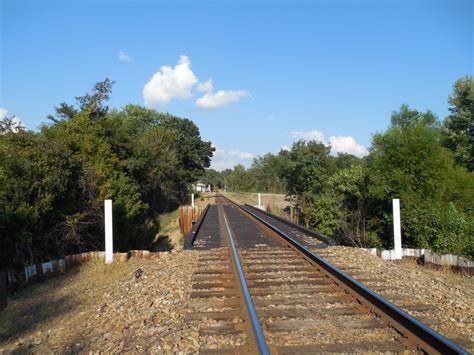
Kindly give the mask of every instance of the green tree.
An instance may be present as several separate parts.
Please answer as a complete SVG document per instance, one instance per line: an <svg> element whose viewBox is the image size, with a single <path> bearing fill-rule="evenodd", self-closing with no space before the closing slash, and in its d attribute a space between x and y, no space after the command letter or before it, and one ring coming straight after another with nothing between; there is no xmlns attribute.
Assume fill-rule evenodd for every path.
<svg viewBox="0 0 474 355"><path fill-rule="evenodd" d="M381 243L376 233L368 227L367 216L370 203L368 196L368 180L366 168L358 162L343 169L339 170L329 178L329 193L334 196L334 200L337 204L338 218L337 230L333 237L338 239L343 243L363 247L380 247Z"/></svg>
<svg viewBox="0 0 474 355"><path fill-rule="evenodd" d="M464 167L470 171L474 171L474 78L471 76L467 76L458 80L454 85L454 90L453 94L449 96L448 101L451 106L448 110L452 113L444 120L442 128L443 140L444 145L452 151L454 155L456 163Z"/></svg>
<svg viewBox="0 0 474 355"><path fill-rule="evenodd" d="M285 162L282 175L286 180L289 194L296 196L296 202L304 211L304 219L306 224L323 233L332 234L337 228L337 224L338 216L337 211L334 207L334 199L330 196L325 195L329 177L335 172L335 164L334 159L330 154L330 148L319 142L313 141L305 141L301 140L293 144L290 151L281 151L279 154L283 156Z"/></svg>
<svg viewBox="0 0 474 355"><path fill-rule="evenodd" d="M335 170L334 158L329 155L331 149L320 142L312 141L308 142L301 140L293 144L290 151L284 151L281 153L286 159L286 164L284 168L283 175L286 179L288 186L288 193L299 196L304 200L306 195L317 195L323 192L327 183L327 179Z"/></svg>
<svg viewBox="0 0 474 355"><path fill-rule="evenodd" d="M0 134L15 133L26 130L24 126L13 116L14 117L4 117L4 118L0 120Z"/></svg>
<svg viewBox="0 0 474 355"><path fill-rule="evenodd" d="M204 174L200 179L203 183L207 185L211 185L212 189L219 189L223 187L224 187L223 177L222 179L221 173L213 169L206 169Z"/></svg>
<svg viewBox="0 0 474 355"><path fill-rule="evenodd" d="M185 201L190 184L198 178L209 164L213 149L210 142L202 141L198 129L192 121L135 105L127 105L121 110L109 110L106 102L109 98L113 82L107 79L93 86L92 93L76 98L76 105L60 104L49 125L42 125L40 133L12 130L9 120L2 121L0 139L0 254L2 264L18 266L27 262L38 261L86 250L103 249L103 200L109 198L114 200L114 246L119 250L148 247L158 228L157 215L161 212L174 208Z"/></svg>
<svg viewBox="0 0 474 355"><path fill-rule="evenodd" d="M286 192L286 182L280 173L283 169L285 165L285 160L283 155L274 155L270 153L265 154L265 155L255 158L249 170L250 175L252 175L255 182L254 190L260 192L281 193Z"/></svg>
<svg viewBox="0 0 474 355"><path fill-rule="evenodd" d="M251 192L255 190L255 181L247 169L242 164L238 164L227 174L226 174L224 178L225 186L229 189L233 191L240 192Z"/></svg>
<svg viewBox="0 0 474 355"><path fill-rule="evenodd" d="M70 232L58 239L58 230L63 229L64 216L73 211L72 206L80 195L74 181L77 176L77 167L72 157L66 154L62 146L56 142L50 141L32 132L23 131L18 133L9 132L0 136L0 267L11 266L21 266L24 261L36 262L67 250L67 246L63 241L75 238Z"/></svg>
<svg viewBox="0 0 474 355"><path fill-rule="evenodd" d="M390 202L392 198L400 198L402 211L402 231L405 245L426 248L450 244L454 250L456 243L452 241L448 243L447 235L440 226L443 211L446 211L456 185L455 179L453 175L455 171L451 154L442 146L439 126L434 115L430 112L422 113L410 109L406 106L402 106L399 112L394 112L392 116L392 123L386 133L374 135L371 152L368 158L368 172L370 179L369 193L374 202L371 208L372 226L382 234L385 247L392 247L391 208ZM457 218L456 213L452 212L451 217ZM465 235L460 235L458 239L464 239Z"/></svg>

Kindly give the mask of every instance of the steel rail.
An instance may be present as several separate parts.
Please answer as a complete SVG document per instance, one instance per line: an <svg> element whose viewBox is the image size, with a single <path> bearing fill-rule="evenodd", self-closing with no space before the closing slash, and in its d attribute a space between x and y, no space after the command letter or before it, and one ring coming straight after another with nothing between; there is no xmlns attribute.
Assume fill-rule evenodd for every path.
<svg viewBox="0 0 474 355"><path fill-rule="evenodd" d="M373 291L364 285L308 249L302 244L248 209L239 205L227 197L223 196L227 200L238 207L278 234L309 259L321 267L327 273L337 280L343 283L346 289L350 290L353 295L371 309L375 313L388 320L391 326L396 329L408 339L415 343L418 348L428 353L455 354L470 354L458 345L437 332Z"/></svg>
<svg viewBox="0 0 474 355"><path fill-rule="evenodd" d="M249 315L252 328L257 344L260 354L265 355L269 355L270 353L256 312L246 281L234 241L233 235L231 231L226 217L224 212L223 215L229 238L230 247L236 268L244 298L246 306Z"/></svg>
<svg viewBox="0 0 474 355"><path fill-rule="evenodd" d="M254 210L258 210L258 211L287 225L315 238L325 243L330 246L336 245L336 242L331 238L320 233L295 223L287 220L281 217L259 209L255 207L245 203L245 206Z"/></svg>

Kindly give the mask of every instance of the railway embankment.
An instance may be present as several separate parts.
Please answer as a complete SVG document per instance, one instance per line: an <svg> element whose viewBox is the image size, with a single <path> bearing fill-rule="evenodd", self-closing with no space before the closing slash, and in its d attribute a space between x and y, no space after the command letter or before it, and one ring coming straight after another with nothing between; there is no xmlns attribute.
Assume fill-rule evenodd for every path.
<svg viewBox="0 0 474 355"><path fill-rule="evenodd" d="M129 260L106 265L99 259L69 270L61 276L22 290L11 299L0 320L0 351L61 352L121 351L140 352L175 351L194 352L212 349L247 349L248 335L233 264L230 259L225 230L234 235L244 272L265 336L275 351L330 350L353 349L381 351L406 347L398 334L379 319L361 309L328 279L316 271L305 259L297 258L265 229L256 225L233 206L225 204L211 207L202 220L193 250L158 253L152 259L140 258L140 253L132 253ZM411 261L396 263L387 262L363 249L324 245L298 232L298 239L322 258L443 335L470 351L474 351L474 282L472 278L445 271L424 270ZM320 307L307 307L314 303Z"/></svg>
<svg viewBox="0 0 474 355"><path fill-rule="evenodd" d="M108 267L98 262L89 263L47 282L34 285L16 294L0 318L0 351L21 350L36 352L64 351L157 351L161 350L180 351L198 351L201 347L212 348L226 347L233 341L231 337L199 335L198 321L189 319L186 315L192 307L189 296L192 291L192 276L197 270L197 254L202 252L190 251L164 253L161 258L151 260L131 259L125 263L114 263ZM325 256L337 265L343 259L347 271L354 275L370 274L381 280L385 291L377 291L396 304L419 305L418 310L404 309L412 314L430 319L430 326L450 338L469 338L473 343L474 325L474 279L452 273L425 269L412 262L397 264L387 262L362 250L343 247L329 247ZM138 280L134 272L138 269L144 270ZM464 347L472 352L474 348L471 342Z"/></svg>

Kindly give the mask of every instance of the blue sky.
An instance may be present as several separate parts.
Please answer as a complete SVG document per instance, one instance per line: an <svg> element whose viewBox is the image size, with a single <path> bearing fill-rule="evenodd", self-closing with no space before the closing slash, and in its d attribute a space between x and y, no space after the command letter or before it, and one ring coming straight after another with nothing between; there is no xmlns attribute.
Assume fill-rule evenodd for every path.
<svg viewBox="0 0 474 355"><path fill-rule="evenodd" d="M22 1L0 0L1 61L0 82L0 107L2 112L19 117L28 128L36 129L59 102L74 102L73 98L89 90L95 82L108 77L116 81L110 105L119 108L128 103L145 105L193 120L199 126L204 139L211 140L218 150L212 165L219 169L241 162L249 165L253 156L278 151L298 138L318 138L338 149L362 155L370 145L372 135L387 128L391 111L406 103L419 110L431 109L442 119L448 114L447 98L456 79L473 72L473 1L232 1L212 2L190 1ZM213 86L204 85L211 78Z"/></svg>

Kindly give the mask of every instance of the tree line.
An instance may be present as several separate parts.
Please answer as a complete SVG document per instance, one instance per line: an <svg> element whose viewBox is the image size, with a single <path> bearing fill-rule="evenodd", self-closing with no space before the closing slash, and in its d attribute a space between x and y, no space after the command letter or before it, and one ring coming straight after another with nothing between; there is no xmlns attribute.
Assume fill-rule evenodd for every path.
<svg viewBox="0 0 474 355"><path fill-rule="evenodd" d="M147 248L159 229L158 214L174 209L187 200L189 186L209 167L214 148L201 139L199 129L192 121L136 105L129 104L119 110L110 110L106 104L112 89L113 82L107 79L94 85L92 92L76 98L76 105L61 103L49 117L49 123L41 126L38 132L15 128L12 118L5 118L0 123L0 267L19 267L24 264L41 261L87 250L103 249L103 200L111 198L114 205L114 248L123 251L135 248Z"/></svg>
<svg viewBox="0 0 474 355"><path fill-rule="evenodd" d="M441 122L431 111L420 112L403 105L391 115L389 127L384 132L374 134L368 156L360 158L347 154L330 155L330 147L315 141L296 141L289 150L282 150L277 154L266 154L255 159L247 170L242 164L220 172L208 169L202 178L207 183L232 191L285 193L295 197L296 204L302 211L301 219L303 223L346 244L359 246L393 248L392 209L391 198L400 198L401 205L403 245L409 247L430 248L438 252L447 252L474 257L474 77L467 76L456 81L453 92L448 99L450 115Z"/></svg>

